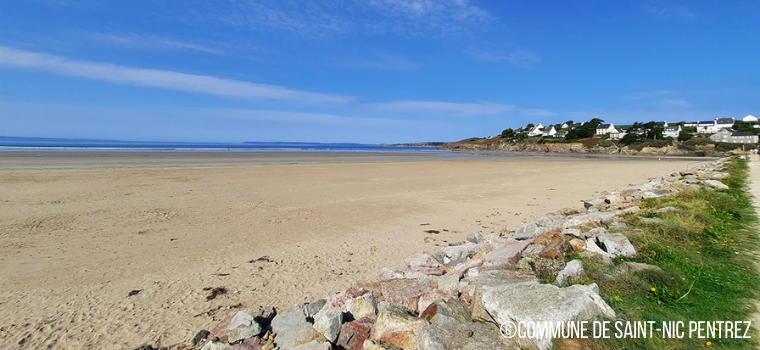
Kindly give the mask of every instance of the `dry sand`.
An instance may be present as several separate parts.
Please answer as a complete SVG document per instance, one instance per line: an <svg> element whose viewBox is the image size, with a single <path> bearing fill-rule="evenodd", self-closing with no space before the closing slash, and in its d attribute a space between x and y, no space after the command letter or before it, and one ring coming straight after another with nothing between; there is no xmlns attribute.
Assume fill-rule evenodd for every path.
<svg viewBox="0 0 760 350"><path fill-rule="evenodd" d="M169 345L189 340L198 330L212 326L218 319L231 312L227 307L269 305L288 308L297 303L316 299L345 288L358 280L374 280L381 267L403 267L403 258L419 250L434 252L447 242L462 241L470 231L490 232L517 228L520 224L564 207L581 207L580 199L591 199L596 191L615 189L689 167L694 161L543 158L460 158L354 156L349 160L332 155L308 164L281 164L214 167L62 169L20 169L61 162L58 167L85 163L71 155L27 156L0 154L0 168L16 167L0 171L0 348L133 349L141 344ZM230 292L207 302L204 287L226 287ZM131 155L145 160L108 165L158 165L152 155ZM215 164L211 154L205 162L196 155L195 162ZM255 261L265 255L272 261ZM131 290L140 290L138 295L128 296ZM434 235L424 230L442 231Z"/></svg>

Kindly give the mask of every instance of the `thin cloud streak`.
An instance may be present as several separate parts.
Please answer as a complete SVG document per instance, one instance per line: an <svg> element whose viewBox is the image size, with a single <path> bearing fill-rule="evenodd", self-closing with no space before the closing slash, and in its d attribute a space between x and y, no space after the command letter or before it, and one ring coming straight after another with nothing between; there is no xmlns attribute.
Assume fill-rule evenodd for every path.
<svg viewBox="0 0 760 350"><path fill-rule="evenodd" d="M214 6L209 14L204 14L196 20L210 19L243 27L293 33L300 36L315 37L334 35L353 35L357 33L368 33L372 34L395 33L413 36L436 36L466 33L497 21L489 12L471 4L469 0L375 0L343 1L296 2L281 0L228 0Z"/></svg>
<svg viewBox="0 0 760 350"><path fill-rule="evenodd" d="M90 35L94 40L107 42L115 45L132 48L164 50L179 50L192 51L219 55L224 53L223 51L205 46L177 40L166 39L150 36L131 34L118 35L114 34L94 33Z"/></svg>
<svg viewBox="0 0 760 350"><path fill-rule="evenodd" d="M60 75L75 77L126 85L141 86L235 98L277 100L326 103L345 103L354 99L353 97L315 93L288 89L283 87L219 78L211 76L190 74L171 71L126 67L104 63L72 60L62 57L14 49L0 46L0 66L15 68L38 70Z"/></svg>
<svg viewBox="0 0 760 350"><path fill-rule="evenodd" d="M485 102L473 103L458 103L435 101L397 101L393 102L372 104L371 106L380 111L399 111L429 113L446 113L463 116L486 115L492 115L512 111L515 106L513 105Z"/></svg>

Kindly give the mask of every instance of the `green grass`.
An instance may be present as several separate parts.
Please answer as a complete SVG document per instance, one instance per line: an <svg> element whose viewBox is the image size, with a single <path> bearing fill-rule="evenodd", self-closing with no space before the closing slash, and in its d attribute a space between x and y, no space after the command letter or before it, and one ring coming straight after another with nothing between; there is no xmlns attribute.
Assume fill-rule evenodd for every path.
<svg viewBox="0 0 760 350"><path fill-rule="evenodd" d="M671 198L651 199L644 202L640 213L624 216L630 228L626 234L638 250L637 256L629 260L660 266L664 272L655 271L610 277L610 267L584 262L587 272L581 283L596 282L600 287L600 294L616 312L618 319L630 321L654 321L658 324L667 321L714 321L748 321L754 312L760 286L760 277L754 264L755 256L751 254L758 246L756 227L757 219L746 188L748 169L746 161L732 160L726 166L730 176L722 181L731 188L725 191L703 189L683 191ZM662 339L655 330L655 337L644 339L590 339L584 342L584 347L592 349L686 349L705 348L708 340L714 348L731 349L757 348L759 342L754 339ZM664 224L654 225L643 224L641 217L658 217L665 220ZM679 210L654 215L652 210L671 205ZM752 338L760 335L751 331Z"/></svg>

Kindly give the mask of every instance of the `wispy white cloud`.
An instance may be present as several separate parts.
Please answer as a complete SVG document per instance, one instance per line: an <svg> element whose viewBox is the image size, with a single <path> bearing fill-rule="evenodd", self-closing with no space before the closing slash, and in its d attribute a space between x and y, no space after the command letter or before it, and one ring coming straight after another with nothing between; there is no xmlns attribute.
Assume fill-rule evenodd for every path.
<svg viewBox="0 0 760 350"><path fill-rule="evenodd" d="M397 101L393 102L372 104L371 106L376 109L382 111L397 111L427 113L442 113L460 116L491 115L512 111L515 106L513 105L487 102L471 103L458 103L435 101Z"/></svg>
<svg viewBox="0 0 760 350"><path fill-rule="evenodd" d="M467 32L496 21L495 17L486 11L474 5L468 0L373 0L339 1L328 0L312 2L281 0L230 0L214 7L211 13L199 14L204 17L250 28L292 33L303 36L348 35L359 33L396 33L418 36L434 36Z"/></svg>
<svg viewBox="0 0 760 350"><path fill-rule="evenodd" d="M177 50L192 51L213 54L221 54L225 53L221 50L202 45L190 43L178 40L166 39L153 36L140 35L136 34L125 34L121 35L100 33L93 33L89 36L95 40L125 47L149 50Z"/></svg>
<svg viewBox="0 0 760 350"><path fill-rule="evenodd" d="M679 6L665 6L651 5L644 5L644 10L650 15L657 18L666 19L691 19L697 17L692 11L687 8Z"/></svg>
<svg viewBox="0 0 760 350"><path fill-rule="evenodd" d="M541 57L535 53L523 50L515 50L517 51L505 52L488 52L480 51L472 52L471 55L478 60L490 62L503 62L524 68L531 68L541 63Z"/></svg>
<svg viewBox="0 0 760 350"><path fill-rule="evenodd" d="M353 97L300 91L272 85L259 84L250 82L220 78L211 76L190 74L172 71L127 67L103 63L73 60L62 57L20 50L4 47L0 47L0 65L12 68L31 69L61 75L95 80L118 84L149 87L235 98L279 100L310 102L344 103L353 100Z"/></svg>

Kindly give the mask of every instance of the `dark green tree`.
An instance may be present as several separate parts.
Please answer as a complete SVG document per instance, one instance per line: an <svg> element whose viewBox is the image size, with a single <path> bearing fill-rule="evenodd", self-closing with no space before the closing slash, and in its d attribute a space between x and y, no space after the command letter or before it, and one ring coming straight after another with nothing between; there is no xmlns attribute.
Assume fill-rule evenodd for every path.
<svg viewBox="0 0 760 350"><path fill-rule="evenodd" d="M516 132L511 128L507 128L502 131L501 136L504 138L511 138L515 136Z"/></svg>
<svg viewBox="0 0 760 350"><path fill-rule="evenodd" d="M734 131L745 132L752 132L754 133L756 131L752 124L742 121L736 120L733 126Z"/></svg>
<svg viewBox="0 0 760 350"><path fill-rule="evenodd" d="M693 136L691 133L684 130L680 131L678 136L677 139L678 141L682 142L690 140Z"/></svg>
<svg viewBox="0 0 760 350"><path fill-rule="evenodd" d="M581 126L568 132L565 137L566 140L575 140L593 137L596 133L596 129L599 125L603 123L604 121L598 118L595 118Z"/></svg>

